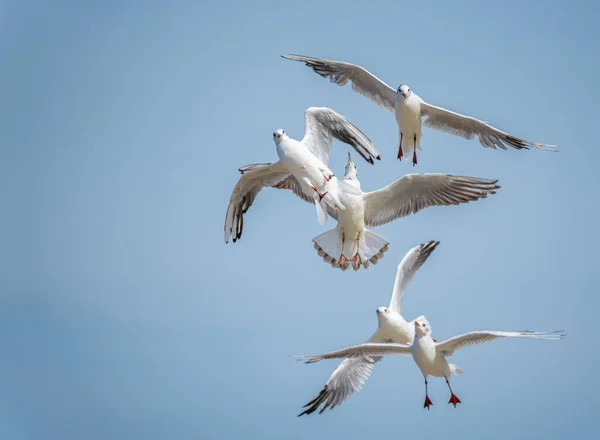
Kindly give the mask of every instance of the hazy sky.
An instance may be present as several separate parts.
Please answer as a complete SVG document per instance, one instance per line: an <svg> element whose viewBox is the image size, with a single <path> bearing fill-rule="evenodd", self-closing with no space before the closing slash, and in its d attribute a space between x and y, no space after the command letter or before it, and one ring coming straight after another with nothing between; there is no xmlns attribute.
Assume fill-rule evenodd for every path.
<svg viewBox="0 0 600 440"><path fill-rule="evenodd" d="M0 251L0 437L4 439L286 439L329 438L559 439L598 436L598 347L588 335L597 331L598 206L600 148L596 136L600 74L597 1L386 2L238 2L4 1L0 3L0 183L3 205ZM296 139L303 136L305 108L329 105L360 127L383 153L374 167L356 157L364 190L378 189L414 169L395 160L397 129L392 115L346 88L334 87L304 66L278 57L289 52L359 63L393 86L407 82L424 100L483 119L520 137L561 146L561 152L488 150L471 141L425 129L417 172L439 172L500 179L501 191L485 200L456 207L432 208L375 230L392 244L381 264L359 273L335 271L317 256L310 239L334 225L318 226L314 208L285 191L264 190L247 214L242 241L224 245L222 230L227 203L242 165L277 159L271 133L280 126ZM379 364L363 390L334 411L297 419L296 414L322 388L337 362L303 365L288 356L334 350L367 339L376 328L375 308L388 303L397 264L409 248L433 238L442 242L406 291L403 312L407 320L426 313L438 340L475 329L567 331L563 341L503 340L457 352L451 361L466 371L452 383L463 404L453 409L444 380L430 380L431 411L423 410L423 378L410 358L390 358ZM349 147L336 142L329 167L341 175Z"/></svg>

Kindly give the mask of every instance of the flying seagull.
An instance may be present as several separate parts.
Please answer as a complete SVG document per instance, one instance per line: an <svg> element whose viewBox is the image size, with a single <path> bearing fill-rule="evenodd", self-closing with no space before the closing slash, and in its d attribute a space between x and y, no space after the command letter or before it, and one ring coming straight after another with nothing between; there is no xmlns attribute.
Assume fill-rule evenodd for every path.
<svg viewBox="0 0 600 440"><path fill-rule="evenodd" d="M498 180L494 180L444 174L408 174L385 187L372 192L363 192L357 176L357 168L349 154L344 177L341 182L347 187L353 186L357 192L346 192L340 195L344 208L336 211L329 210L329 214L339 222L336 227L313 238L314 246L320 256L334 267L345 271L351 266L356 272L362 265L366 270L371 263L375 265L388 249L390 242L366 228L379 226L409 215L431 206L456 205L484 198L489 194L493 194L500 188L497 184Z"/></svg>
<svg viewBox="0 0 600 440"><path fill-rule="evenodd" d="M341 191L359 192L356 189L338 181L327 165L331 151L333 137L352 146L368 163L373 164L375 159L380 159L380 154L366 135L342 116L329 108L310 107L305 112L305 135L301 141L292 140L281 128L272 133L280 161L273 163L260 163L248 165L239 169L242 176L235 187L230 198L225 220L224 235L226 244L232 236L234 242L241 238L243 227L243 217L263 187L273 187L291 190L305 201L316 204L319 222L324 223L327 218L326 210L332 212L343 207L339 199Z"/></svg>
<svg viewBox="0 0 600 440"><path fill-rule="evenodd" d="M412 152L413 166L417 164L416 149L421 150L420 146L422 123L422 118L426 118L425 126L459 136L469 140L477 136L484 147L496 149L497 147L506 150L508 146L518 150L533 147L553 151L557 150L556 146L546 145L525 140L514 136L493 127L480 120L453 112L424 102L407 84L401 84L396 90L362 67L350 63L289 54L282 58L303 62L321 76L340 86L344 86L349 80L352 84L352 90L368 98L385 109L394 113L399 130L399 138L398 159L408 158Z"/></svg>
<svg viewBox="0 0 600 440"><path fill-rule="evenodd" d="M439 241L430 241L412 248L404 257L398 265L389 306L377 308L378 329L367 341L374 343L388 343L409 344L413 341L415 330L414 321L408 322L400 315L403 295L414 276L438 245ZM381 360L380 356L345 358L332 374L326 384L316 397L304 406L305 410L297 416L314 413L320 406L319 415L328 408L332 409L341 404L354 393L360 390L370 375L375 363ZM422 316L416 319L425 320Z"/></svg>
<svg viewBox="0 0 600 440"><path fill-rule="evenodd" d="M553 340L565 337L559 332L536 332L528 331L514 332L492 331L476 331L454 337L442 342L436 342L431 335L431 327L426 319L417 318L414 322L415 331L413 345L367 343L320 355L312 356L303 356L297 357L307 363L313 363L325 359L331 359L346 358L352 360L366 358L373 359L388 355L411 355L424 376L426 393L424 408L428 409L432 404L427 391L428 381L427 376L444 377L451 394L449 402L455 406L462 401L453 393L449 380L451 376L462 374L463 370L455 365L448 363L447 358L453 355L455 351L465 347L491 341L500 338L524 338Z"/></svg>

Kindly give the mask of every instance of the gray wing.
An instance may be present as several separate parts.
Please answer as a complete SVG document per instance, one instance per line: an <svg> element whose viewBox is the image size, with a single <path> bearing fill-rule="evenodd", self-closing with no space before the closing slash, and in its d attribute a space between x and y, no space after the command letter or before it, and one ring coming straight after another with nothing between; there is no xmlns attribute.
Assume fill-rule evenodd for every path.
<svg viewBox="0 0 600 440"><path fill-rule="evenodd" d="M511 135L495 128L475 118L463 115L435 106L422 102L421 105L421 115L426 118L424 125L431 128L453 134L470 140L477 136L480 142L484 147L496 149L496 147L506 150L508 146L518 150L533 147L551 151L557 151L556 146L546 145L525 140Z"/></svg>
<svg viewBox="0 0 600 440"><path fill-rule="evenodd" d="M382 189L364 194L365 210L365 226L370 227L378 226L419 211L430 206L456 205L484 198L489 194L495 194L496 190L501 187L496 184L498 180L482 179L473 177L459 176L444 174L408 174Z"/></svg>
<svg viewBox="0 0 600 440"><path fill-rule="evenodd" d="M469 333L457 336L436 344L436 348L446 356L451 356L455 351L468 346L480 344L491 341L495 339L508 337L523 338L551 340L564 338L560 331L554 332L535 332L529 331L513 332L491 331L475 331Z"/></svg>
<svg viewBox="0 0 600 440"><path fill-rule="evenodd" d="M347 399L355 392L359 392L366 381L369 377L376 363L383 358L380 356L365 356L361 357L351 358L344 359L334 371L318 395L303 407L304 411L297 416L308 415L318 410L320 415L328 408L333 409ZM369 340L369 342L384 342L388 339L376 332Z"/></svg>
<svg viewBox="0 0 600 440"><path fill-rule="evenodd" d="M290 54L282 58L303 62L321 76L340 86L344 86L349 81L351 81L353 90L358 93L368 98L380 106L392 112L395 111L396 90L388 85L365 69L363 67L345 62L327 60L316 58Z"/></svg>
<svg viewBox="0 0 600 440"><path fill-rule="evenodd" d="M380 154L367 136L355 126L338 113L326 107L310 107L305 112L305 135L302 142L311 152L321 160L324 165L328 164L332 145L333 137L351 146L370 164L374 163L373 158L380 160Z"/></svg>
<svg viewBox="0 0 600 440"><path fill-rule="evenodd" d="M430 241L421 244L411 249L400 262L398 266L389 308L393 311L399 314L401 313L401 305L404 292L416 273L435 249L440 241Z"/></svg>
<svg viewBox="0 0 600 440"><path fill-rule="evenodd" d="M260 191L265 187L271 187L281 184L288 179L290 173L277 162L273 164L256 164L248 165L239 169L242 174L231 195L225 218L224 233L225 242L228 243L230 237L233 237L234 243L241 238L243 230L243 216L247 211ZM303 199L309 201L307 196L304 196L297 193Z"/></svg>
<svg viewBox="0 0 600 440"><path fill-rule="evenodd" d="M304 361L308 364L317 362L326 359L353 358L368 356L405 355L411 355L410 346L400 344L382 343L365 343L360 345L354 346L331 352L318 355L296 356L297 359Z"/></svg>

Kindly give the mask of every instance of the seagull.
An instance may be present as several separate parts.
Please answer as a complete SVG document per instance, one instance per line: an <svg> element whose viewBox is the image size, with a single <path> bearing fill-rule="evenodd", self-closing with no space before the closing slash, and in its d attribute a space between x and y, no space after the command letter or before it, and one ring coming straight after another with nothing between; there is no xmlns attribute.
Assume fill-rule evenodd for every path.
<svg viewBox="0 0 600 440"><path fill-rule="evenodd" d="M414 340L412 345L372 343L367 343L320 355L312 356L299 356L298 360L303 360L307 363L313 363L325 359L345 358L349 360L360 359L378 359L382 356L391 355L412 355L413 359L421 371L425 380L425 389L426 393L424 408L428 409L433 404L429 397L427 388L428 384L427 376L444 377L451 394L449 402L455 406L462 401L454 394L449 381L450 376L462 374L463 370L456 365L448 363L447 358L452 356L454 352L462 348L491 341L500 338L521 338L554 340L563 338L561 331L553 332L539 332L525 331L515 332L493 331L475 331L454 337L442 342L436 342L431 335L431 327L426 319L417 318L414 322Z"/></svg>
<svg viewBox="0 0 600 440"><path fill-rule="evenodd" d="M343 207L339 199L340 191L359 192L355 188L339 182L328 166L333 137L350 145L369 163L373 164L375 159L380 160L380 154L365 134L339 114L328 108L310 107L305 112L305 135L301 141L292 140L281 128L272 133L280 161L273 163L258 163L245 166L239 169L242 176L235 187L230 198L225 220L224 233L226 244L231 236L235 242L242 237L243 217L263 187L272 187L292 190L297 195L307 202L316 204L319 222L323 224L327 219L326 209L333 212ZM321 206L324 198L326 206Z"/></svg>
<svg viewBox="0 0 600 440"><path fill-rule="evenodd" d="M390 247L387 240L366 228L379 226L431 206L456 205L484 198L489 194L493 194L501 187L497 185L498 180L494 180L444 174L408 174L385 187L372 192L362 192L361 186L357 173L357 168L349 154L344 177L341 182L347 187L354 187L358 193L346 191L339 196L345 208L338 210L330 210L329 214L339 222L336 227L313 238L314 247L325 262L344 271L351 266L357 272L363 266L366 270L371 264L376 264Z"/></svg>
<svg viewBox="0 0 600 440"><path fill-rule="evenodd" d="M377 308L378 330L367 340L372 343L389 343L408 344L412 343L415 332L414 321L408 322L401 316L401 305L404 292L418 270L425 262L438 245L440 241L430 241L412 248L404 257L398 265L389 306ZM381 360L380 356L345 358L332 374L326 384L316 397L302 408L306 408L299 416L313 413L321 407L319 414L323 413L327 408L333 409L351 396L351 394L360 390L371 373L375 363ZM418 320L426 320L422 315Z"/></svg>
<svg viewBox="0 0 600 440"><path fill-rule="evenodd" d="M396 90L365 69L360 66L345 62L325 60L311 57L290 54L282 58L303 62L321 76L340 86L344 86L349 80L352 84L352 90L368 98L385 109L394 113L399 130L399 145L397 159L409 158L411 151L413 166L417 164L416 149L421 150L420 146L422 123L422 118L426 118L425 126L459 136L469 140L477 136L484 147L496 149L498 147L505 150L509 147L519 150L534 147L551 151L557 151L556 146L537 143L525 140L514 136L493 127L480 120L429 104L421 99L407 84L401 84Z"/></svg>

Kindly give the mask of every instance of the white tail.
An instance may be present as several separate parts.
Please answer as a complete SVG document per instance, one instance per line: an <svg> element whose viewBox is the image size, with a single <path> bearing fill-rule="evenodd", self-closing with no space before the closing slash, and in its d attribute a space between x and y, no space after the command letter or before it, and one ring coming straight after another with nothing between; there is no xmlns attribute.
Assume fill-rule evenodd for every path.
<svg viewBox="0 0 600 440"><path fill-rule="evenodd" d="M342 229L338 226L313 238L314 246L320 256L329 264L344 271L352 265L354 270L358 271L362 265L366 270L371 264L376 264L383 255L388 249L389 242L380 236L369 230L364 230L361 234L358 240L345 237Z"/></svg>
<svg viewBox="0 0 600 440"><path fill-rule="evenodd" d="M450 369L452 377L453 376L463 374L464 370L454 364L449 364Z"/></svg>

